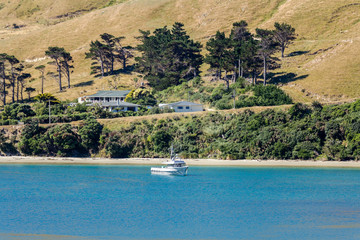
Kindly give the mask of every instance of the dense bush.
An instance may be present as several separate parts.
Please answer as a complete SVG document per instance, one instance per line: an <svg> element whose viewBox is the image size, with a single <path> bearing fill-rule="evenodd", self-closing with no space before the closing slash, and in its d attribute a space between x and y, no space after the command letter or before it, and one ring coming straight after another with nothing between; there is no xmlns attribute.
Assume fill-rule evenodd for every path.
<svg viewBox="0 0 360 240"><path fill-rule="evenodd" d="M56 125L45 128L38 125L38 122L32 121L24 127L21 134L21 138L19 144L19 149L23 154L28 155L45 155L68 156L80 156L84 154L84 150L80 144L81 140L80 136L77 134L77 130L69 124Z"/></svg>
<svg viewBox="0 0 360 240"><path fill-rule="evenodd" d="M1 118L3 121L6 120L20 120L27 117L33 116L36 114L35 113L31 108L29 105L24 104L14 103L15 104L7 105L4 107L4 111L1 114ZM8 124L3 124L6 125Z"/></svg>
<svg viewBox="0 0 360 240"><path fill-rule="evenodd" d="M99 142L100 136L102 132L103 126L99 123L93 118L87 118L79 127L78 133L81 139L81 142L84 148L91 152L96 152L98 149Z"/></svg>
<svg viewBox="0 0 360 240"><path fill-rule="evenodd" d="M168 149L172 142L183 157L200 158L241 159L243 158L260 159L321 159L336 160L359 159L360 147L360 111L352 110L359 104L356 102L351 104L328 106L323 107L317 104L310 107L302 104L296 104L288 112L269 110L256 114L248 110L238 114L224 114L212 113L199 117L186 116L182 118L173 118L158 120L150 123L146 121L133 123L129 126L102 138L107 156L160 157L168 156ZM339 118L337 113L342 111L350 113Z"/></svg>
<svg viewBox="0 0 360 240"><path fill-rule="evenodd" d="M46 127L41 127L35 122L31 122L23 128L19 145L19 150L26 155L43 155L76 156L99 152L100 155L110 157L167 157L169 145L174 144L177 150L183 157L202 158L240 159L244 158L259 159L316 159L339 160L360 159L360 114L359 101L350 104L323 106L316 104L309 106L301 104L296 104L287 111L266 110L257 114L248 110L235 114L210 113L202 116L174 116L167 119L133 122L117 131L110 131L104 128L93 119L88 119L78 127L72 127L68 124ZM343 115L342 111L348 113Z"/></svg>
<svg viewBox="0 0 360 240"><path fill-rule="evenodd" d="M100 137L100 142L103 154L107 157L116 158L124 158L129 157L132 149L132 145L127 141L130 139L124 139L121 135L120 133L110 132L106 132Z"/></svg>

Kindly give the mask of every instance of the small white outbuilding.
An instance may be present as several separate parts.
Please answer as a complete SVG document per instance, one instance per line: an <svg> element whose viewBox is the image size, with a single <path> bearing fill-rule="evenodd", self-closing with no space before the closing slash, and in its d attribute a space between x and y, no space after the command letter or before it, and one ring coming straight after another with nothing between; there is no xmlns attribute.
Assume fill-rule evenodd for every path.
<svg viewBox="0 0 360 240"><path fill-rule="evenodd" d="M193 102L184 101L180 101L178 102L167 104L159 104L159 107L164 109L165 108L174 109L175 112L193 112L202 111L204 110L202 104L193 103Z"/></svg>

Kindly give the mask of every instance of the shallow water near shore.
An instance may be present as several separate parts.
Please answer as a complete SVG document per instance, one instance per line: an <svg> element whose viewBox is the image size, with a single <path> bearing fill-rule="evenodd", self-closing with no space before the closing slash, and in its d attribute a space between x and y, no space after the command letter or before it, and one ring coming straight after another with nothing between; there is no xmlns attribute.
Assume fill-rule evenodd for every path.
<svg viewBox="0 0 360 240"><path fill-rule="evenodd" d="M150 175L150 166L61 166L27 165L0 165L0 239L285 239L360 239L360 169L294 168L214 167L190 167L188 176L179 177Z"/></svg>

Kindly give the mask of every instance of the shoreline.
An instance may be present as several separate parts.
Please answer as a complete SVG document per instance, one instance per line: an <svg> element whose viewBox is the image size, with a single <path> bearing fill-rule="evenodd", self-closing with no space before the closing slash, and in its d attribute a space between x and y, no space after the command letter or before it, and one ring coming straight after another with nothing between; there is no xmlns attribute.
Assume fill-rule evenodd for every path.
<svg viewBox="0 0 360 240"><path fill-rule="evenodd" d="M13 156L0 156L0 165L9 165L13 164L24 165L95 165L143 165L147 166L154 165L161 165L163 161L169 160L166 158L123 158L119 159L99 158L84 158L62 157L35 157ZM325 161L303 160L229 160L207 159L183 159L190 166L224 166L253 167L308 167L331 168L360 168L360 161Z"/></svg>

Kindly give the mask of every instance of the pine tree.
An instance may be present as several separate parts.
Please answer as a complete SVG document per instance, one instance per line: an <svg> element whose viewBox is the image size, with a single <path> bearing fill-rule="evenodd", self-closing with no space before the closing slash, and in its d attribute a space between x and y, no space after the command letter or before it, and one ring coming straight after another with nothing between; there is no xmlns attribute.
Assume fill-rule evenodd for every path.
<svg viewBox="0 0 360 240"><path fill-rule="evenodd" d="M72 57L68 51L67 53L64 49L64 52L62 54L62 60L60 62L62 71L66 77L68 82L68 88L70 88L71 87L70 76L72 72L73 71L69 70L74 68L73 65L70 64L74 62L73 61Z"/></svg>
<svg viewBox="0 0 360 240"><path fill-rule="evenodd" d="M0 77L2 78L1 91L1 92L3 104L4 107L6 104L6 97L7 93L6 88L6 76L5 69L6 69L5 65L7 60L7 56L9 56L5 53L1 53L0 56Z"/></svg>
<svg viewBox="0 0 360 240"><path fill-rule="evenodd" d="M274 32L274 36L276 40L279 44L281 48L281 54L282 58L284 58L284 54L285 48L287 48L292 42L292 41L296 39L295 29L290 25L286 23L281 23L275 22L274 26L275 28Z"/></svg>
<svg viewBox="0 0 360 240"><path fill-rule="evenodd" d="M111 72L111 74L113 74L114 68L115 56L114 51L115 43L115 38L113 35L106 33L104 33L100 35L100 36L104 43L103 44L107 46L108 51L105 51L106 61L105 60L107 71L107 72Z"/></svg>
<svg viewBox="0 0 360 240"><path fill-rule="evenodd" d="M59 90L61 93L62 89L62 78L61 80L62 74L62 64L61 66L62 56L63 52L65 51L64 48L56 47L49 47L47 51L45 51L45 55L53 59L57 69L58 77Z"/></svg>
<svg viewBox="0 0 360 240"><path fill-rule="evenodd" d="M19 61L15 56L11 55L7 55L6 58L10 65L10 84L12 88L12 101L14 104L15 100L15 94L16 80L17 82L16 75L16 71L15 69L17 64L19 64Z"/></svg>
<svg viewBox="0 0 360 240"><path fill-rule="evenodd" d="M26 79L31 78L31 74L27 73L22 73L22 74L18 76L18 82L20 86L19 92L20 92L21 101L25 100L23 98L23 92L26 85Z"/></svg>
<svg viewBox="0 0 360 240"><path fill-rule="evenodd" d="M71 56L69 52L67 52L64 48L56 47L49 47L47 51L45 51L45 54L54 60L53 64L55 64L57 68L57 74L59 86L59 90L62 91L62 73L63 75L64 73L67 78L68 82L68 86L70 89L70 69L74 67L71 64L73 61Z"/></svg>
<svg viewBox="0 0 360 240"><path fill-rule="evenodd" d="M222 70L224 70L225 65L228 64L229 51L231 47L230 44L230 39L226 37L224 32L217 31L216 35L207 41L206 45L206 49L209 53L207 54L205 58L205 62L209 64L211 69L216 69L216 77L219 79L223 78L222 77Z"/></svg>
<svg viewBox="0 0 360 240"><path fill-rule="evenodd" d="M272 60L272 55L276 52L278 48L278 44L275 40L274 35L274 31L256 28L256 36L260 39L259 44L259 48L258 53L261 58L262 58L263 62L263 75L264 85L266 85L266 81L268 66L269 61Z"/></svg>
<svg viewBox="0 0 360 240"><path fill-rule="evenodd" d="M44 74L45 70L45 66L44 65L40 65L34 68L39 71L41 75L41 94L45 93L44 92L44 82L45 78Z"/></svg>
<svg viewBox="0 0 360 240"><path fill-rule="evenodd" d="M101 77L104 77L105 71L105 67L108 55L108 54L111 50L110 47L104 44L97 40L91 42L89 52L85 53L86 55L87 56L84 58L89 58L96 61L96 62L100 64ZM97 67L93 67L93 71L92 73L96 72Z"/></svg>
<svg viewBox="0 0 360 240"><path fill-rule="evenodd" d="M231 31L230 38L232 41L232 46L233 44L235 58L237 62L235 65L238 71L238 76L243 77L246 58L249 57L249 46L253 41L252 36L247 27L248 25L246 21L239 21L241 22L237 22L233 23L233 28Z"/></svg>
<svg viewBox="0 0 360 240"><path fill-rule="evenodd" d="M28 99L30 102L31 93L35 91L36 89L31 87L27 87L25 90L26 93L27 91L28 95Z"/></svg>
<svg viewBox="0 0 360 240"><path fill-rule="evenodd" d="M137 38L142 43L137 46L137 50L141 53L140 57L135 58L136 62L136 70L143 75L149 82L149 84L157 90L165 89L171 86L180 84L183 81L187 81L191 79L199 73L199 69L203 59L200 53L202 45L198 42L193 41L183 28L184 24L176 22L170 31L166 26L155 30L151 35L149 31L144 31L140 30L141 36Z"/></svg>

